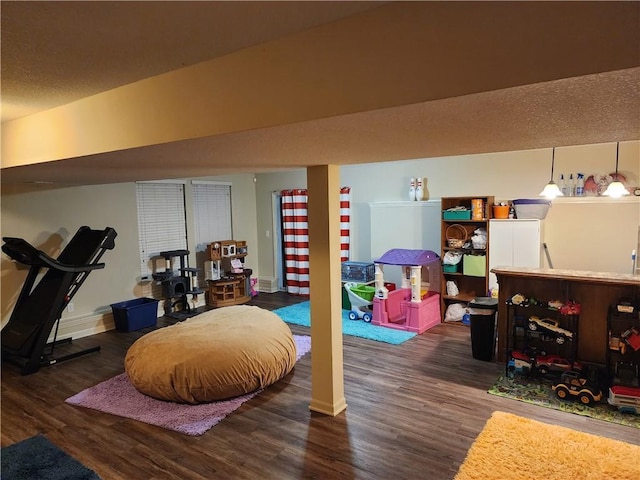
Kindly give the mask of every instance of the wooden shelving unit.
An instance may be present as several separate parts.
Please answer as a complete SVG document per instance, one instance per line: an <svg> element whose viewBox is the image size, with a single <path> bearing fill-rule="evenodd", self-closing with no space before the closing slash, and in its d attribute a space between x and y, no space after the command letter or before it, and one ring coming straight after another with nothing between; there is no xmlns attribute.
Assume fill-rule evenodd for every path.
<svg viewBox="0 0 640 480"><path fill-rule="evenodd" d="M615 305L609 308L607 325L608 329L607 356L607 366L610 377L610 385L619 385L631 387L640 387L640 351L637 340L640 333L640 316L637 310L628 313L618 311ZM633 341L624 339L633 337Z"/></svg>
<svg viewBox="0 0 640 480"><path fill-rule="evenodd" d="M233 272L232 260L239 259L244 265L244 260L248 253L247 245L245 241L224 240L212 243L207 248L207 254L211 260L217 264L221 274L221 278L214 280L208 280L208 288L207 305L214 307L221 307L246 303L250 300L250 271L243 268L241 272Z"/></svg>
<svg viewBox="0 0 640 480"><path fill-rule="evenodd" d="M512 305L508 306L507 329L509 333L507 340L507 352L515 350L532 355L558 355L572 362L578 360L579 328L579 314L562 314L557 310L550 309L544 305L536 306L524 306ZM550 318L556 320L561 328L571 332L573 338L565 340L563 336L536 326L530 319L534 316L540 318ZM508 354L505 362L509 361ZM532 324L535 329L531 329Z"/></svg>
<svg viewBox="0 0 640 480"><path fill-rule="evenodd" d="M484 276L465 274L462 260L456 272L445 272L443 268L441 291L441 314L444 319L447 307L454 303L466 304L478 296L487 296L489 285L489 259L487 247L482 249L449 247L447 240L447 229L452 225L461 225L465 230L469 240L476 229L481 227L487 230L487 246L489 239L489 222L494 201L494 196L470 196L468 197L443 197L441 203L443 211L453 207L462 206L471 210L473 200L480 199L483 203L483 212L482 219L445 219L443 213L441 227L441 259L449 251L459 251L466 255L479 254L484 254ZM459 291L458 295L454 296L447 295L446 281L454 281Z"/></svg>

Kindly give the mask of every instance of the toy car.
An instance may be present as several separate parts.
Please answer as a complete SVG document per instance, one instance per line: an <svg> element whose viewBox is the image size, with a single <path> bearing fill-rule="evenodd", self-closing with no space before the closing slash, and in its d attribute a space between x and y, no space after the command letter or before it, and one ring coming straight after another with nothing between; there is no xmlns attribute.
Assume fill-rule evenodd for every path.
<svg viewBox="0 0 640 480"><path fill-rule="evenodd" d="M565 303L559 300L550 300L548 303L548 308L552 310L559 310L564 304Z"/></svg>
<svg viewBox="0 0 640 480"><path fill-rule="evenodd" d="M516 374L528 375L532 369L534 363L533 359L522 352L513 350L511 353L509 362L507 364L507 375L511 378Z"/></svg>
<svg viewBox="0 0 640 480"><path fill-rule="evenodd" d="M565 343L565 340L573 340L573 332L560 327L558 322L555 320L547 318L540 318L532 315L529 319L529 329L533 331L540 329L553 334L557 343L561 344Z"/></svg>
<svg viewBox="0 0 640 480"><path fill-rule="evenodd" d="M627 387L618 385L616 386L612 386L609 390L609 395L607 400L609 404L616 407L620 412L627 413L640 414L640 388Z"/></svg>
<svg viewBox="0 0 640 480"><path fill-rule="evenodd" d="M535 306L542 306L543 304L541 301L533 297L525 297L523 294L517 293L507 300L507 305L520 306L524 307Z"/></svg>
<svg viewBox="0 0 640 480"><path fill-rule="evenodd" d="M573 370L580 371L582 370L582 364L576 361L572 362L565 358L558 355L540 355L536 357L536 368L539 373L545 375L551 372L564 372Z"/></svg>
<svg viewBox="0 0 640 480"><path fill-rule="evenodd" d="M559 310L561 314L566 315L579 315L581 311L581 305L575 302L571 301L570 301L565 304L561 306Z"/></svg>
<svg viewBox="0 0 640 480"><path fill-rule="evenodd" d="M523 306L527 306L526 302L526 298L523 294L517 293L507 300L507 304L510 305Z"/></svg>
<svg viewBox="0 0 640 480"><path fill-rule="evenodd" d="M600 389L585 378L581 376L581 372L571 371L567 371L561 375L560 380L552 386L552 389L560 399L577 398L582 404L587 405L600 401L602 398L602 393Z"/></svg>

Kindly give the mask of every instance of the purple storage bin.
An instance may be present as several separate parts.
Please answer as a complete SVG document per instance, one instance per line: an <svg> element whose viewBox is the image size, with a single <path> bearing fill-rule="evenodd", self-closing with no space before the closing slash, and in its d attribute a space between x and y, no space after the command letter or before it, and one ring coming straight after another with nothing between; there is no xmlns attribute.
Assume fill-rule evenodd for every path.
<svg viewBox="0 0 640 480"><path fill-rule="evenodd" d="M544 199L517 199L512 201L517 218L522 219L545 219L551 204L551 201Z"/></svg>

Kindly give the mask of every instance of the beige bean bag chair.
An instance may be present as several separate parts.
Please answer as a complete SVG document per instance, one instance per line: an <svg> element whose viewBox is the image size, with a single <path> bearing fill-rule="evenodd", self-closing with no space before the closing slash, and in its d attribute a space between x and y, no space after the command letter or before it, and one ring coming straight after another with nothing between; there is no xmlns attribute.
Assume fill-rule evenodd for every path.
<svg viewBox="0 0 640 480"><path fill-rule="evenodd" d="M292 370L296 361L296 348L290 327L273 312L254 306L230 306L209 311L180 323L153 331L140 338L129 348L125 360L125 370L130 380L138 391L158 399L193 404L221 400L241 395L264 388L280 379Z"/></svg>

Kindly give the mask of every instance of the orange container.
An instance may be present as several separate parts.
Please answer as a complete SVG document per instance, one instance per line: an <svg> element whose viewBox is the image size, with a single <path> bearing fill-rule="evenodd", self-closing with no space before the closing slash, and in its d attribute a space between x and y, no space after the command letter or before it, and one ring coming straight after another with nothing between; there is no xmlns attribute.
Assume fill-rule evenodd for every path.
<svg viewBox="0 0 640 480"><path fill-rule="evenodd" d="M472 220L481 220L484 218L483 211L483 200L481 199L473 199L471 200Z"/></svg>
<svg viewBox="0 0 640 480"><path fill-rule="evenodd" d="M494 218L499 219L508 219L510 207L507 205L504 206L500 205L494 205L493 208L493 214Z"/></svg>

